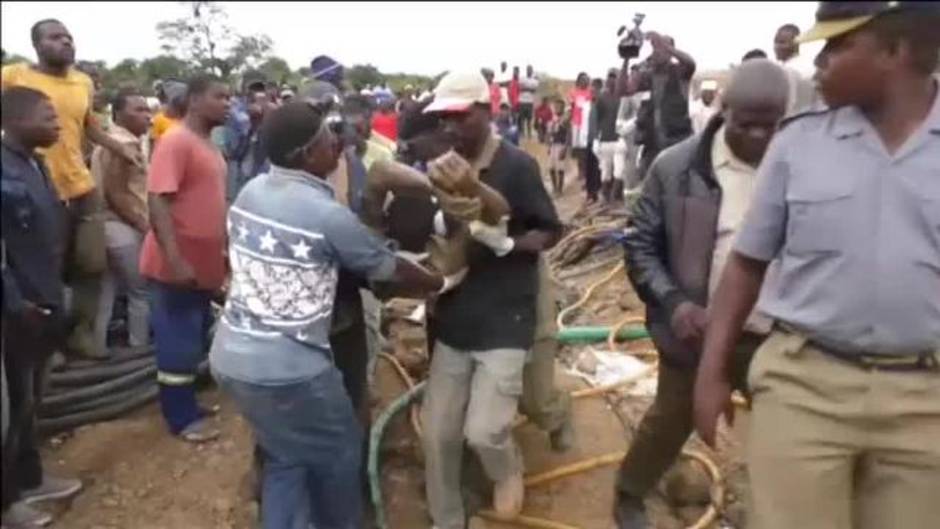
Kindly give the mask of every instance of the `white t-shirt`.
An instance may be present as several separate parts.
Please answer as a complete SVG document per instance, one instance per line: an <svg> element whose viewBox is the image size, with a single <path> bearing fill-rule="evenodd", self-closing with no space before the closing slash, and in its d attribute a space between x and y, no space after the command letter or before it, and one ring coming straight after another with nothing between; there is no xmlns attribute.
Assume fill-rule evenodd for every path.
<svg viewBox="0 0 940 529"><path fill-rule="evenodd" d="M533 74L533 77L524 77L520 78L520 95L519 99L521 104L534 104L535 96L539 86L539 80Z"/></svg>

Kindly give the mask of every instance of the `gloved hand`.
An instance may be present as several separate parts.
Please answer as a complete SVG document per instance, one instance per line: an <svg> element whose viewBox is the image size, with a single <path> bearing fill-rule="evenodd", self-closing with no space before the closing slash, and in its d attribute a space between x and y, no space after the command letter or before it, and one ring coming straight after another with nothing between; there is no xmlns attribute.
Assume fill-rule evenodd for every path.
<svg viewBox="0 0 940 529"><path fill-rule="evenodd" d="M454 151L451 150L428 163L428 176L436 188L442 189L448 193L470 197L478 196L479 189L479 181L477 173L466 160Z"/></svg>
<svg viewBox="0 0 940 529"><path fill-rule="evenodd" d="M480 221L469 222L468 227L470 235L473 239L490 248L497 256L502 257L510 253L514 247L515 243L513 239L507 235L507 227L508 219L504 217L497 226L491 226Z"/></svg>
<svg viewBox="0 0 940 529"><path fill-rule="evenodd" d="M442 211L447 215L462 222L467 223L479 219L482 211L482 205L481 200L477 197L469 197L449 192L439 187L435 186L433 192Z"/></svg>

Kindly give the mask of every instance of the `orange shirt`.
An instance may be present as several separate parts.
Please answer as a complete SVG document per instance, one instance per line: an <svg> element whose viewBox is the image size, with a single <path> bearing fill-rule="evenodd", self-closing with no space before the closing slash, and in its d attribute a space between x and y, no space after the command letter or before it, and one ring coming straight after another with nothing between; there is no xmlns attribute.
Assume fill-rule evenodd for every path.
<svg viewBox="0 0 940 529"><path fill-rule="evenodd" d="M180 119L168 117L162 109L153 117L152 122L150 135L154 142L158 141L163 136L172 128L180 122Z"/></svg>
<svg viewBox="0 0 940 529"><path fill-rule="evenodd" d="M219 150L207 139L200 137L182 124L170 131L155 147L148 175L148 193L172 195L170 209L176 241L182 257L194 268L199 289L216 290L222 286L226 275L224 251L226 237L225 216L225 191L226 163ZM142 276L169 283L174 281L172 269L151 228L145 239L141 250L140 271Z"/></svg>
<svg viewBox="0 0 940 529"><path fill-rule="evenodd" d="M85 74L73 68L69 69L65 77L52 76L36 70L26 62L2 67L2 89L20 86L31 88L46 94L55 110L61 130L59 140L52 146L46 149L38 149L44 158L60 199L65 200L85 195L95 187L95 182L84 160L83 151L83 141L85 137L85 126L92 104L94 89L92 80Z"/></svg>

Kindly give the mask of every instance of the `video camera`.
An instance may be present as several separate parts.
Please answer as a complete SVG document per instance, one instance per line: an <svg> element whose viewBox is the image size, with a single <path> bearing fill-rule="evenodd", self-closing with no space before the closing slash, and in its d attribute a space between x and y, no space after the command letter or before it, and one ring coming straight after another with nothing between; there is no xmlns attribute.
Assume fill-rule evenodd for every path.
<svg viewBox="0 0 940 529"><path fill-rule="evenodd" d="M640 26L645 18L645 14L641 13L636 13L633 20L634 26L618 44L618 53L621 58L625 59L630 59L637 58L643 43L644 36L640 28ZM622 26L618 29L617 36L619 37L627 30L626 26Z"/></svg>

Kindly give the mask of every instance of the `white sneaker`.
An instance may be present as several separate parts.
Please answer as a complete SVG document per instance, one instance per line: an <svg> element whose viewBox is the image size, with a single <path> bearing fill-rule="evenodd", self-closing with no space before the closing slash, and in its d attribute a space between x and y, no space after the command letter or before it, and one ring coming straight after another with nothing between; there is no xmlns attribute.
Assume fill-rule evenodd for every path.
<svg viewBox="0 0 940 529"><path fill-rule="evenodd" d="M82 481L75 479L68 479L45 475L41 484L37 487L22 491L22 501L28 504L48 500L64 499L72 496L79 492L82 488Z"/></svg>
<svg viewBox="0 0 940 529"><path fill-rule="evenodd" d="M47 526L52 522L53 518L50 514L37 510L30 506L24 501L18 501L10 506L2 515L2 529L34 529Z"/></svg>

